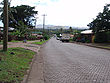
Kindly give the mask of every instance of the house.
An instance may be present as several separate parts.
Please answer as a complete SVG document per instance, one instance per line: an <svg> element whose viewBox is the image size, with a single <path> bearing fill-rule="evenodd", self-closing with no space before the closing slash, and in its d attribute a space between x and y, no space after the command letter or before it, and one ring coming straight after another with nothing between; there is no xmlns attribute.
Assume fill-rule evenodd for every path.
<svg viewBox="0 0 110 83"><path fill-rule="evenodd" d="M94 38L94 34L92 30L84 30L86 31L82 31L81 34L81 38L82 42L87 42L88 43L92 42L93 38Z"/></svg>
<svg viewBox="0 0 110 83"><path fill-rule="evenodd" d="M32 36L36 36L37 39L43 39L43 37L42 32L32 32Z"/></svg>

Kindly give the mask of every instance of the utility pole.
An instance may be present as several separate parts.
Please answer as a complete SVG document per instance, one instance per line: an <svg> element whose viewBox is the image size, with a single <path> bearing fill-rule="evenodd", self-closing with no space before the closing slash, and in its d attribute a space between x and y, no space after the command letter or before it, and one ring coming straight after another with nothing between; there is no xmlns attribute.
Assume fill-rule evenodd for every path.
<svg viewBox="0 0 110 83"><path fill-rule="evenodd" d="M41 15L43 16L43 35L45 32L45 16L48 16L45 14Z"/></svg>
<svg viewBox="0 0 110 83"><path fill-rule="evenodd" d="M3 51L7 51L8 45L7 47L8 43L8 0L4 0L4 12L3 10L4 17L3 15L4 21L3 20L4 23L3 36Z"/></svg>

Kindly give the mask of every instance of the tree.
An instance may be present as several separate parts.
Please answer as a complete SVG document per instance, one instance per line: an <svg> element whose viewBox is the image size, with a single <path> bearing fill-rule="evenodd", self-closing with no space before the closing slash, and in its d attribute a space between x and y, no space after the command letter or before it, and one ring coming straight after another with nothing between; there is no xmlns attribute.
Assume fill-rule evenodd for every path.
<svg viewBox="0 0 110 83"><path fill-rule="evenodd" d="M33 25L34 21L33 23L34 19L33 21L34 16L39 12L34 10L35 8L36 7L32 7L27 5L20 5L22 6L18 6L14 7L14 6L10 8L9 17L9 27L12 27L16 29L17 27L18 25L19 27L19 21L21 21L25 24L23 25L27 25L29 29L30 28L33 28L35 26ZM0 19L3 21L3 18ZM3 14L2 13L2 15L3 15ZM2 17L2 16L1 15L1 17Z"/></svg>
<svg viewBox="0 0 110 83"><path fill-rule="evenodd" d="M110 27L110 8L109 10L110 4L106 4L108 5L104 6L103 12L98 14L96 18L97 19L95 19L90 23L88 25L90 28L91 30L92 28L95 33L103 31L109 31L110 29L109 25Z"/></svg>
<svg viewBox="0 0 110 83"><path fill-rule="evenodd" d="M63 28L60 28L60 32L62 35L63 31Z"/></svg>
<svg viewBox="0 0 110 83"><path fill-rule="evenodd" d="M87 25L91 28L89 29L92 29L95 34L95 42L101 43L104 42L108 42L108 38L106 37L108 37L107 32L110 31L110 7L109 9L110 5L110 4L106 4L108 5L104 6L103 12L98 14L96 18L97 19L95 19L90 23Z"/></svg>
<svg viewBox="0 0 110 83"><path fill-rule="evenodd" d="M4 36L3 40L4 38L3 46L3 50L6 51L7 51L7 47L8 37L8 24L10 28L11 27L16 28L14 29L19 31L22 36L23 33L24 35L27 29L24 28L26 28L25 25L27 25L27 28L32 28L33 26L33 20L31 19L33 19L35 14L37 14L37 11L34 11L35 7L32 7L27 5L23 5L15 7L11 7L11 9L9 6L10 2L9 4L8 0L5 0L1 3L2 5L6 3L6 4L8 4L3 7L5 8L0 7L0 12L2 12L0 19L4 24ZM8 16L9 18L9 24L8 21ZM21 30L22 27L23 30ZM4 9L5 11L2 10ZM23 32L20 32L21 31Z"/></svg>
<svg viewBox="0 0 110 83"><path fill-rule="evenodd" d="M25 37L25 34L29 34L28 33L29 30L28 30L26 25L21 21L17 22L19 23L19 26L16 27L18 28L15 32L19 33L17 34L19 35L15 34L19 37Z"/></svg>
<svg viewBox="0 0 110 83"><path fill-rule="evenodd" d="M72 27L69 27L69 30L71 34L73 31Z"/></svg>

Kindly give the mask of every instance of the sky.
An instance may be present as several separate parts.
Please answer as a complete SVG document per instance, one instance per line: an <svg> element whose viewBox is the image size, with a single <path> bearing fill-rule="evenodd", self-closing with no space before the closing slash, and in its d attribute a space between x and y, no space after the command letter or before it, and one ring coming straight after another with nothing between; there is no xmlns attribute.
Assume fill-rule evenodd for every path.
<svg viewBox="0 0 110 83"><path fill-rule="evenodd" d="M38 17L37 21L37 25L43 23L43 16L41 15L46 14L46 19L45 24L48 25L57 25L66 26L83 27L87 27L87 23L88 25L93 19L94 17L95 19L98 14L98 13L103 11L103 8L105 5L110 3L110 0L12 0L11 2L11 6L15 6L23 4L24 5L26 5L35 6L37 11L38 11L38 15L35 17ZM1 3L2 0L0 0Z"/></svg>

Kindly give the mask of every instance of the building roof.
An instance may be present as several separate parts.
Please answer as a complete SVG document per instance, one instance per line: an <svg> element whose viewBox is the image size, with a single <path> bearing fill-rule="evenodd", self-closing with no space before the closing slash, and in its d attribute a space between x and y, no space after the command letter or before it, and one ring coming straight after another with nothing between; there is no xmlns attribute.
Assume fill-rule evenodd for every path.
<svg viewBox="0 0 110 83"><path fill-rule="evenodd" d="M84 30L86 31L82 31L81 34L93 34L92 30Z"/></svg>

